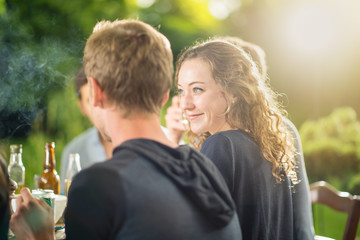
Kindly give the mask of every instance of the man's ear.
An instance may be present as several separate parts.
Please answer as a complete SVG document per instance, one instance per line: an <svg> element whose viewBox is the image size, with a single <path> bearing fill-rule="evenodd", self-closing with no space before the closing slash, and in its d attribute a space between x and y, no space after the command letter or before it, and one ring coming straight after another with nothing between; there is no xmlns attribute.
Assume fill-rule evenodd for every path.
<svg viewBox="0 0 360 240"><path fill-rule="evenodd" d="M168 90L165 95L162 101L162 106L164 106L168 100L169 98L170 90Z"/></svg>
<svg viewBox="0 0 360 240"><path fill-rule="evenodd" d="M97 80L92 77L88 77L89 87L89 96L90 104L94 106L95 107L103 107L104 94Z"/></svg>

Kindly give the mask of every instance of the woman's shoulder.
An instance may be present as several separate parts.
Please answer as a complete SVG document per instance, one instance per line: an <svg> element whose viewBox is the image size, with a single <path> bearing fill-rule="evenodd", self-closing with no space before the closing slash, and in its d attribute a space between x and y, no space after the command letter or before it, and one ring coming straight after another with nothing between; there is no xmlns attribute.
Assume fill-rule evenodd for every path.
<svg viewBox="0 0 360 240"><path fill-rule="evenodd" d="M238 129L236 130L232 130L222 131L214 134L209 137L204 141L203 146L203 147L207 148L208 147L214 147L218 148L221 146L228 146L225 148L238 149L242 149L243 152L246 149L251 151L252 150L258 150L258 145L249 134L242 130Z"/></svg>
<svg viewBox="0 0 360 240"><path fill-rule="evenodd" d="M253 142L252 138L249 135L249 134L242 130L238 129L234 130L221 131L216 133L207 138L206 141L222 141L225 139L226 139L231 142L234 141L249 141Z"/></svg>

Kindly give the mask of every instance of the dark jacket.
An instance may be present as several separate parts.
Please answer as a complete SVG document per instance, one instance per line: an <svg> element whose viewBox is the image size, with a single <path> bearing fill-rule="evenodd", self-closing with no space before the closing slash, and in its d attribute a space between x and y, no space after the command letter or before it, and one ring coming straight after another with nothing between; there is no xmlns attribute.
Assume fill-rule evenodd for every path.
<svg viewBox="0 0 360 240"><path fill-rule="evenodd" d="M222 173L237 207L237 211L244 239L255 240L269 240L278 239L289 240L294 239L294 227L293 204L291 184L284 171L280 172L285 176L283 181L277 183L275 178L272 174L272 164L265 159L259 147L256 143L246 132L239 130L230 130L217 133L207 138L202 147L201 152L212 160Z"/></svg>
<svg viewBox="0 0 360 240"><path fill-rule="evenodd" d="M187 146L183 146L176 149L170 148L160 143L144 139L136 139L125 142L114 150L112 159L95 165L79 173L75 178L70 188L67 208L65 212L66 233L68 239L170 239L175 240L179 239L194 240L204 239L211 240L241 239L241 234L233 202L225 183L215 166L205 157L195 150Z"/></svg>

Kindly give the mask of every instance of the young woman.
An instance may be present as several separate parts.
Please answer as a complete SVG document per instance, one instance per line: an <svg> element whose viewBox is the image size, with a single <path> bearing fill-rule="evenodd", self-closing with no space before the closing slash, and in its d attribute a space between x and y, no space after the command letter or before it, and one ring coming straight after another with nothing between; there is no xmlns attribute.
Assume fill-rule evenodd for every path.
<svg viewBox="0 0 360 240"><path fill-rule="evenodd" d="M214 162L222 173L234 199L244 239L294 239L294 231L292 189L292 184L297 182L294 159L294 150L291 136L287 129L282 126L283 112L280 108L275 95L261 75L250 57L240 48L228 42L219 40L211 40L190 48L181 54L178 60L175 79L180 97L180 106L190 127L188 138L191 144L197 147Z"/></svg>

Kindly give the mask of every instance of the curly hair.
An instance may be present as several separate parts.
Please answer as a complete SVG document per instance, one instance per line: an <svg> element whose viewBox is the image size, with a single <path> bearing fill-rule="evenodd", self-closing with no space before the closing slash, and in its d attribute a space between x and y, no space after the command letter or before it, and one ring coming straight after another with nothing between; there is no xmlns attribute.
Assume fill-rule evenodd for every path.
<svg viewBox="0 0 360 240"><path fill-rule="evenodd" d="M290 132L281 124L283 117L286 113L281 107L277 100L277 95L270 87L267 81L264 80L255 64L247 53L241 48L229 42L220 40L209 40L203 43L198 44L185 50L180 56L177 61L176 67L175 82L177 85L178 79L179 71L183 63L188 60L198 58L206 62L210 65L215 82L221 86L228 103L228 107L224 114L227 122L233 129L241 129L247 132L255 141L259 146L265 158L272 163L272 175L280 182L285 177L280 173L283 168L293 182L297 182L294 158L294 149ZM197 135L190 130L187 133L187 140L197 148L201 148L202 144L211 133L207 132ZM230 97L226 96L233 96L236 101L230 101Z"/></svg>

